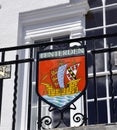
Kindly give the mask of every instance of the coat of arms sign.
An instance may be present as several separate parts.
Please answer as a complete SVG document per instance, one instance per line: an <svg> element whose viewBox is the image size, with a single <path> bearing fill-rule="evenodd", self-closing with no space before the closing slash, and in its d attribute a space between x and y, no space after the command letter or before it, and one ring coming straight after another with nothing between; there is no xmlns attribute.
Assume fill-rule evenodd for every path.
<svg viewBox="0 0 117 130"><path fill-rule="evenodd" d="M85 47L76 48L70 48L63 50L37 52L37 92L40 97L47 103L59 109L62 109L69 105L78 99L82 94L85 90L86 86L87 73L86 68L86 54Z"/></svg>

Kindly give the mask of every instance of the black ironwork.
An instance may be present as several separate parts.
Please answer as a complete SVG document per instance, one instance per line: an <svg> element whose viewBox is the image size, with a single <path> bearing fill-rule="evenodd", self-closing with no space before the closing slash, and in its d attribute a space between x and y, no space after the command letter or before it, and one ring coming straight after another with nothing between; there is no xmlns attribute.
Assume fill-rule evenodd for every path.
<svg viewBox="0 0 117 130"><path fill-rule="evenodd" d="M112 97L111 98L112 104L111 108L112 112L111 110L112 118L112 122L116 122L116 113L115 100L115 88L113 82L113 78L112 65L112 60L111 53L109 50L108 55L109 53L109 58L108 62L109 66L110 78L110 84L109 84L111 89L111 93ZM111 49L111 45L109 42L108 47L110 49Z"/></svg>
<svg viewBox="0 0 117 130"><path fill-rule="evenodd" d="M94 85L94 93L95 107L95 112L96 114L95 119L95 123L98 124L98 108L97 95L97 89L96 76L96 65L95 61L96 63L95 57L95 53L93 53L93 77L94 81L93 79ZM93 51L95 51L95 41L93 39Z"/></svg>
<svg viewBox="0 0 117 130"><path fill-rule="evenodd" d="M12 130L15 130L16 118L16 114L17 100L17 91L18 81L17 83L18 79L18 65L17 61L19 57L17 56L19 55L16 55L16 59L15 70L15 74L14 85L14 89L13 102L13 112L12 119L13 117L12 124Z"/></svg>
<svg viewBox="0 0 117 130"><path fill-rule="evenodd" d="M29 77L29 93L28 106L28 122L27 126L29 130L30 130L30 126L31 116L31 104L32 90L32 63L34 62L30 61L30 70L29 74L30 72ZM33 48L30 48L30 57L32 60L33 56Z"/></svg>
<svg viewBox="0 0 117 130"><path fill-rule="evenodd" d="M61 41L51 42L38 44L34 44L19 46L4 48L0 48L0 53L2 53L0 66L1 65L15 65L15 71L14 88L13 103L12 126L12 130L15 130L16 120L16 116L17 98L18 77L19 79L18 72L18 65L21 64L29 63L30 67L29 74L29 91L28 96L29 94L28 105L28 115L27 122L28 122L27 126L28 130L30 130L31 112L31 103L32 79L32 69L34 60L33 53L33 49L41 46L44 44L45 46L57 44L62 44L67 43L69 44L73 42L84 42L88 40L102 39L103 38L117 37L117 33L113 33L115 34L109 34L97 36L80 38ZM115 88L113 82L112 62L111 59L112 59L111 54L113 51L117 51L117 47L113 47L109 46L108 48L95 49L95 46L94 49L90 51L92 51L93 59L93 79L95 91L94 92L95 98L94 98L96 114L96 124L99 123L98 120L99 113L98 110L97 90L96 81L97 77L96 76L96 72L95 55L101 53L105 53L105 52L109 54L109 62L110 82L111 93L112 111L112 122L115 122L116 120L116 115L117 115L115 107ZM48 115L43 117L42 116L41 114L42 110L41 111L42 102L41 98L39 98L38 103L38 130L42 129L41 128L45 129L46 127L44 126L52 126L55 128L59 127L62 124L60 123L64 123L67 126L69 126L65 120L64 115L65 117L65 112L68 110L76 110L77 105L76 107L73 103L71 106L67 106L65 109L61 110L51 107L47 110L51 113L52 113L55 111L57 111L59 113L60 117L60 119L56 125L53 124L53 120L51 116ZM82 113L76 112L72 117L74 121L75 122L79 124L79 126L83 125L87 125L88 116L87 109L87 103L86 94L85 92L83 96L84 108L84 112ZM10 52L9 53L15 50L25 51L24 50L26 49L30 49L30 56L29 58L25 58L19 59L17 54L16 59L17 60L10 60L5 61L5 56L6 52ZM3 82L4 78L3 80L0 80L0 96L1 94L0 101L0 117L1 115L2 96Z"/></svg>
<svg viewBox="0 0 117 130"><path fill-rule="evenodd" d="M49 112L53 112L56 111L58 116L60 115L60 118L56 124L56 125L53 126L53 128L56 128L60 126L62 122L65 126L69 127L69 123L66 121L65 120L64 115L67 110L76 110L77 109L75 105L73 103L72 105L63 110L62 111L56 108L53 108L51 105L48 110ZM48 127L48 128L53 124L53 120L52 117L48 116L46 116L42 117L39 121L40 121L39 124L40 124L39 129L41 128L46 129L47 125ZM73 120L75 123L79 123L79 126L81 126L86 123L87 120L86 115L85 115L81 113L75 113L73 116Z"/></svg>
<svg viewBox="0 0 117 130"><path fill-rule="evenodd" d="M1 113L2 101L2 97L3 85L3 79L0 79L0 124L1 122ZM5 58L5 52L3 51L2 53L1 62L4 62Z"/></svg>

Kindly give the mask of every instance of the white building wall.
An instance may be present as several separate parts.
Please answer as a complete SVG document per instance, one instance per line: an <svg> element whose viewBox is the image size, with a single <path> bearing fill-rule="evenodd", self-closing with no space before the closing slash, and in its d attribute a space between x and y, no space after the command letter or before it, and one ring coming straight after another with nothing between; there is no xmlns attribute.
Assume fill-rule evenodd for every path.
<svg viewBox="0 0 117 130"><path fill-rule="evenodd" d="M12 46L17 46L18 44L22 45L25 44L23 40L22 40L21 39L20 34L21 32L25 32L26 34L26 30L23 31L19 30L22 28L20 28L21 24L20 25L19 21L22 22L19 19L19 14L21 14L21 13L44 8L57 6L60 5L73 4L77 2L81 2L83 0L31 0L33 1L25 0L1 0L0 3L1 6L0 11L0 48ZM11 130L12 128L12 114L13 90L14 85L10 85L14 82L14 76L12 75L11 79L7 79L4 83L3 91L2 106L1 122L0 126L0 130ZM15 55L14 57L15 52L11 53L8 53L5 58L6 60L9 59L15 59ZM14 68L12 68L12 73L14 73ZM20 126L18 127L24 128L24 126ZM22 43L17 43L20 42L21 42L22 41ZM24 28L26 29L26 27ZM26 100L25 98L24 100ZM18 120L20 121L20 119ZM20 122L18 123L20 124ZM20 128L18 129L20 130Z"/></svg>

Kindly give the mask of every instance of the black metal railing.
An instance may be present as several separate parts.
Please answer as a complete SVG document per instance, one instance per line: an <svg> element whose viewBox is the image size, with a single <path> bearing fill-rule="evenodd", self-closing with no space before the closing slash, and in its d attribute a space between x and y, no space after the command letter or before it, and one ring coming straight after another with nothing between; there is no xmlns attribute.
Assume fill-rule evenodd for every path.
<svg viewBox="0 0 117 130"><path fill-rule="evenodd" d="M98 36L86 37L75 39L66 40L62 41L51 42L45 43L25 45L12 47L0 48L1 58L0 66L3 65L15 65L15 69L14 86L13 102L12 125L12 130L15 130L16 126L16 113L18 93L18 80L20 76L18 72L19 72L19 65L22 64L28 63L29 65L29 89L28 110L27 125L27 129L30 130L31 113L31 109L32 85L32 81L33 63L35 60L34 55L34 49L43 46L54 45L54 44L58 45L66 43L71 44L69 43L76 42L82 42L86 44L88 47L87 41L92 40L94 45L95 44L95 40L100 39L108 38L117 37L117 33L112 34L102 35ZM95 46L90 51L93 57L93 62L92 67L93 65L93 71L94 95L95 111L96 113L94 119L95 117L95 124L98 124L99 122L99 117L98 112L99 114L98 107L97 85L96 80L97 80L96 71L96 65L95 60L96 62L96 57L94 57L98 54L104 53L108 53L109 61L108 59L109 69L109 77L110 77L109 81L110 81L109 85L111 89L111 96L112 106L111 104L112 110L111 108L112 111L110 112L112 116L111 117L111 122L109 123L113 123L117 121L116 117L117 115L116 109L115 94L116 89L114 85L113 84L113 78L112 63L111 58L112 60L111 54L112 52L117 51L117 46L112 46L109 44L106 48L102 48L96 49ZM81 120L80 126L82 125L86 125L90 124L88 121L89 116L87 112L87 95L85 92L83 96L84 106L84 113L76 113L73 117L74 122L79 123ZM44 130L43 123L44 121L45 125L49 126L50 124L53 125L52 120L52 118L48 116L44 117L41 116L41 100L39 97L38 104L39 105L38 112L38 129L43 128ZM69 109L70 110L76 110L76 107L73 103L72 106L70 106L63 111L59 111L58 109L58 114L60 112L61 117L57 125L54 126L55 128L60 126L61 123L63 123L67 126L68 126L64 119L64 112ZM6 56L6 52L10 53L13 51L17 51L16 58L17 59L5 60ZM4 79L0 79L0 119L1 117L2 119L1 114L2 96L3 82ZM27 58L20 56L19 51L26 51L24 50L28 49L30 54L29 55ZM48 111L51 112L57 111L55 108L51 108L51 106L50 106Z"/></svg>

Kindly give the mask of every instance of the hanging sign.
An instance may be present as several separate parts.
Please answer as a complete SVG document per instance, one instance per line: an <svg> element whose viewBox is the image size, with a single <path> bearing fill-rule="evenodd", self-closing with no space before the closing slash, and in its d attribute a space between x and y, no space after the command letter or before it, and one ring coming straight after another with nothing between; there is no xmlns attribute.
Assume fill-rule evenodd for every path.
<svg viewBox="0 0 117 130"><path fill-rule="evenodd" d="M11 65L1 65L0 68L0 79L7 79L11 77Z"/></svg>
<svg viewBox="0 0 117 130"><path fill-rule="evenodd" d="M62 109L71 104L79 98L83 94L84 90L85 92L87 75L86 72L86 60L85 47L82 47L78 48L69 48L69 49L45 52L38 52L37 57L37 92L40 97L46 102L51 105L58 108L58 109Z"/></svg>

